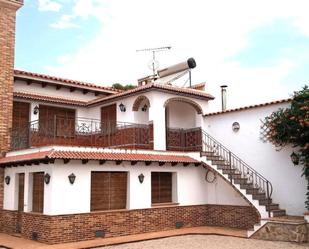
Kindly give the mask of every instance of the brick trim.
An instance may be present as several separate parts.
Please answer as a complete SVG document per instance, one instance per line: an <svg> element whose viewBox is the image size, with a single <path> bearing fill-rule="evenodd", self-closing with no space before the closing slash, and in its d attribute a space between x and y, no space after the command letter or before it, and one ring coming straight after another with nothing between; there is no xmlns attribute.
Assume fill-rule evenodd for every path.
<svg viewBox="0 0 309 249"><path fill-rule="evenodd" d="M175 229L175 222L183 222L183 227L212 226L223 226L235 228L246 229L252 228L254 224L259 222L259 215L255 209L249 206L211 205L180 206L160 207L145 209L126 210L104 211L81 214L63 215L50 216L36 213L22 213L22 224L21 235L25 238L31 239L33 231L38 234L38 241L45 243L51 244L71 242L94 239L96 230L103 230L105 233L105 237L113 237L151 232L161 231ZM3 210L3 217L0 222L3 232L12 233L16 231L17 211L11 211Z"/></svg>

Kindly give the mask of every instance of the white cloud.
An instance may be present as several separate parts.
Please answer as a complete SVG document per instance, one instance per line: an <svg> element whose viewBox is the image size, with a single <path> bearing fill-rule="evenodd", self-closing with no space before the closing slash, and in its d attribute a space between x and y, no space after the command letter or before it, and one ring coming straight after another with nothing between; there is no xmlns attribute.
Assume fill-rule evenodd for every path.
<svg viewBox="0 0 309 249"><path fill-rule="evenodd" d="M209 91L219 99L220 93L219 86L223 83L228 83L229 107L251 104L278 98L287 97L290 89L286 89L283 83L284 78L298 65L292 58L284 58L275 65L267 67L248 68L234 61L229 61L232 56L249 46L248 34L257 28L281 19L291 20L292 24L304 34L308 31L306 7L307 1L296 0L292 2L288 1L267 0L253 1L236 0L232 1L226 0L209 1L204 0L176 1L159 0L153 1L133 0L129 1L121 0L106 1L102 0L76 0L71 14L73 19L95 17L102 26L95 38L75 53L65 57L67 59L58 65L48 67L49 73L68 77L97 82L107 85L117 82L130 83L136 83L136 79L151 73L147 66L148 62L151 58L151 53L135 53L136 49L161 46L171 45L173 50L158 53L157 57L162 67L177 63L192 56L197 60L197 68L193 70L193 80L197 83L206 81ZM215 106L219 105L217 100Z"/></svg>
<svg viewBox="0 0 309 249"><path fill-rule="evenodd" d="M63 6L59 3L55 1L51 0L38 0L38 7L39 11L51 11L58 12L62 7Z"/></svg>
<svg viewBox="0 0 309 249"><path fill-rule="evenodd" d="M62 15L60 19L56 22L51 24L50 26L53 28L61 29L72 28L77 28L80 26L76 24L73 21L73 17L69 15Z"/></svg>

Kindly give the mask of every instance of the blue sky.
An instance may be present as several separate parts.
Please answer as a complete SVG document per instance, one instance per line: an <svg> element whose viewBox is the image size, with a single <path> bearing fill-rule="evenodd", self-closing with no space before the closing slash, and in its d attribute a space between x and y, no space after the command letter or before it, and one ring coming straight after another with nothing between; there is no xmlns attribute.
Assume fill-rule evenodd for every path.
<svg viewBox="0 0 309 249"><path fill-rule="evenodd" d="M284 1L270 1L262 0L255 2L240 0L229 1L225 0L211 1L206 0L178 1L176 6L174 1L160 0L130 0L25 0L24 6L19 10L17 18L16 47L16 68L108 85L116 82L136 84L137 79L152 73L147 66L152 55L145 53L137 53L136 49L165 46L173 46L170 51L157 54L161 68L194 57L197 62L197 68L192 71L194 83L206 82L207 91L219 98L220 84L228 84L228 107L235 107L288 97L290 93L308 83L309 73L309 18L307 13L308 5L306 0ZM219 100L214 100L215 106L219 106Z"/></svg>

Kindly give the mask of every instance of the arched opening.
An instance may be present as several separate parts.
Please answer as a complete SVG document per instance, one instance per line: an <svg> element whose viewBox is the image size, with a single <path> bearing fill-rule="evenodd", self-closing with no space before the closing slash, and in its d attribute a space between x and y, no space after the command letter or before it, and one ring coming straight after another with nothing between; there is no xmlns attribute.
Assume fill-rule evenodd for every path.
<svg viewBox="0 0 309 249"><path fill-rule="evenodd" d="M149 122L149 114L150 102L148 98L146 96L142 95L137 97L133 104L132 110L134 113L134 119L135 123L144 124L148 124Z"/></svg>
<svg viewBox="0 0 309 249"><path fill-rule="evenodd" d="M201 121L202 109L200 105L193 101L189 99L181 98L171 98L166 101L164 105L165 109L166 117L166 144L167 150L184 151L199 151L202 145L201 136Z"/></svg>

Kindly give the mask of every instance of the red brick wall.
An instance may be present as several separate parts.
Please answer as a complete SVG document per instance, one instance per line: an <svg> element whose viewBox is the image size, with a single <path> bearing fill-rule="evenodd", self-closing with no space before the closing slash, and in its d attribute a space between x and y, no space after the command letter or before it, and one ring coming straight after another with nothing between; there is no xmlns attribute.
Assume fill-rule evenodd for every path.
<svg viewBox="0 0 309 249"><path fill-rule="evenodd" d="M1 1L0 6L0 68L0 107L0 156L4 154L8 150L10 143L10 132L12 125L13 84L14 57L15 35L15 20L17 5L12 3L11 1Z"/></svg>
<svg viewBox="0 0 309 249"><path fill-rule="evenodd" d="M222 226L246 229L250 228L259 221L259 216L253 207L249 206L232 206L210 205L198 205L194 206L182 206L166 207L147 209L118 211L96 212L84 214L49 216L40 214L28 213L23 213L22 218L22 236L29 239L32 237L32 232L38 233L38 240L50 244L95 239L95 230L104 230L107 237L111 237L142 233L175 229L175 223L178 221L184 222L184 227L192 227L209 225L214 226ZM4 225L9 227L5 231L14 231L16 225L10 223L16 221L16 213L5 211L5 218Z"/></svg>

